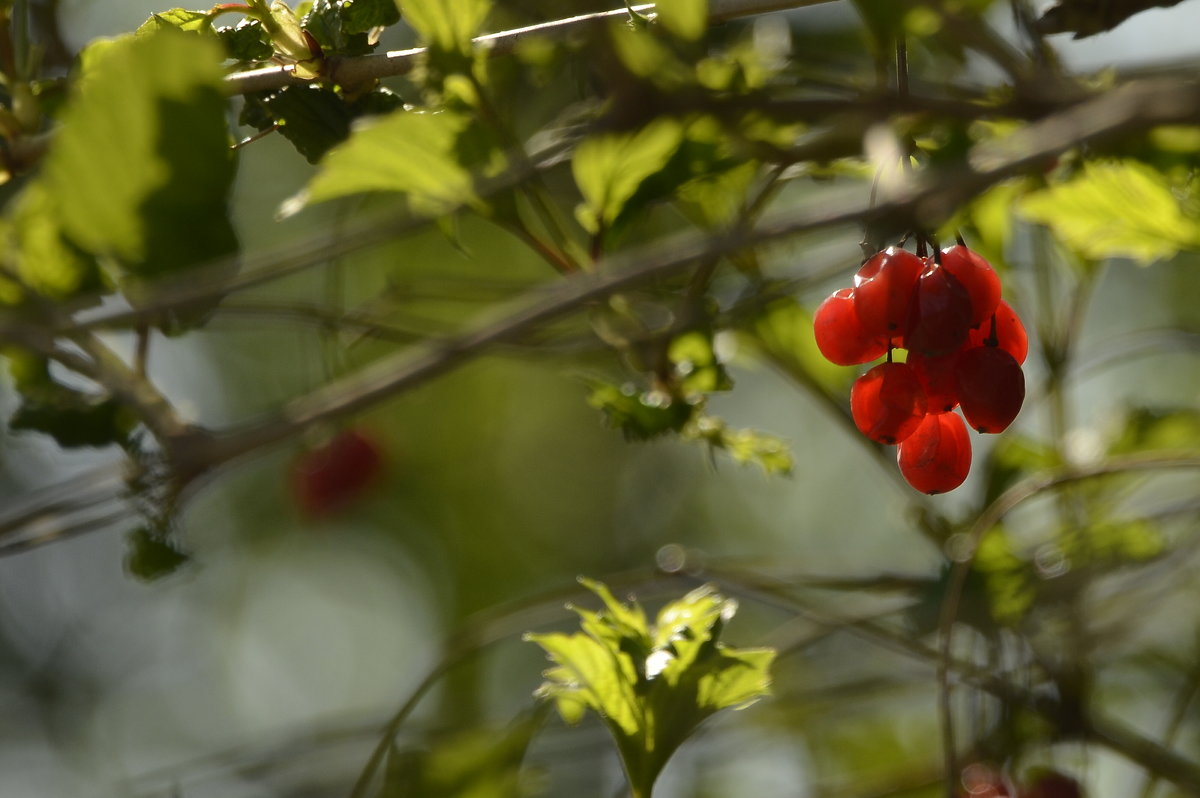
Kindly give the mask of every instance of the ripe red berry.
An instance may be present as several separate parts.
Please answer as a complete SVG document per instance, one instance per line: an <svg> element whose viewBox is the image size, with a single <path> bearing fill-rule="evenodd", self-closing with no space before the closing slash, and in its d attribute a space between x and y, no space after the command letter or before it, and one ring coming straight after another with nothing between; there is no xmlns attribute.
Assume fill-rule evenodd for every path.
<svg viewBox="0 0 1200 798"><path fill-rule="evenodd" d="M1009 352L1019 364L1024 364L1028 351L1028 339L1026 331L1015 311L1007 302L1000 300L993 318L995 326L993 339L993 320L989 319L977 329L972 329L968 336L968 346L982 346L987 345L996 346Z"/></svg>
<svg viewBox="0 0 1200 798"><path fill-rule="evenodd" d="M906 363L882 363L871 369L854 383L851 390L851 412L857 428L871 440L886 444L894 444L903 441L917 428L926 412L926 400L914 369Z"/></svg>
<svg viewBox="0 0 1200 798"><path fill-rule="evenodd" d="M902 338L909 319L914 288L924 268L924 260L900 248L890 247L873 256L859 269L854 278L854 303L860 322L865 330L872 335L891 339L894 345L903 346Z"/></svg>
<svg viewBox="0 0 1200 798"><path fill-rule="evenodd" d="M972 306L970 296L962 284L946 270L935 263L930 263L919 279L914 293L913 308L904 337L906 347L910 350L933 356L954 352L963 346L967 339L972 317Z"/></svg>
<svg viewBox="0 0 1200 798"><path fill-rule="evenodd" d="M900 471L908 483L917 490L929 494L945 493L961 485L969 473L971 462L971 449L968 430L962 419L955 413L928 414L908 438L898 445L897 460Z"/></svg>
<svg viewBox="0 0 1200 798"><path fill-rule="evenodd" d="M926 396L928 413L933 414L951 412L959 403L956 386L955 369L959 352L952 352L944 355L926 356L916 351L909 351L906 362L914 368Z"/></svg>
<svg viewBox="0 0 1200 798"><path fill-rule="evenodd" d="M835 364L844 366L862 364L883 356L887 350L886 339L871 335L862 327L855 309L853 289L845 288L837 291L823 301L814 314L814 334L818 348L826 359Z"/></svg>
<svg viewBox="0 0 1200 798"><path fill-rule="evenodd" d="M1019 413L1025 394L1025 380L1020 365L1010 353L997 347L983 346L964 350L959 356L955 371L956 387L963 414L970 425L981 433L998 433L1007 428Z"/></svg>
<svg viewBox="0 0 1200 798"><path fill-rule="evenodd" d="M327 516L344 508L362 495L378 478L383 468L383 457L379 446L364 432L351 429L342 431L324 445L305 452L296 458L291 469L291 487L295 501L302 512L309 517Z"/></svg>
<svg viewBox="0 0 1200 798"><path fill-rule="evenodd" d="M1082 798L1082 788L1076 780L1063 774L1053 771L1049 771L1036 776L1020 793L1020 798Z"/></svg>
<svg viewBox="0 0 1200 798"><path fill-rule="evenodd" d="M962 285L969 295L972 308L970 327L977 327L989 319L995 311L1001 299L1001 284L999 276L988 262L981 256L962 245L955 245L941 251L941 266Z"/></svg>

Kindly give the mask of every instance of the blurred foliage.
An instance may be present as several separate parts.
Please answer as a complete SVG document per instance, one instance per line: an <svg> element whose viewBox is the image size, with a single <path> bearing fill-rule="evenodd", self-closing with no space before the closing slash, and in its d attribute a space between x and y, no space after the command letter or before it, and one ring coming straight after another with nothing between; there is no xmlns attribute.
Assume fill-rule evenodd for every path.
<svg viewBox="0 0 1200 798"><path fill-rule="evenodd" d="M218 739L262 739L264 719L291 726L293 706L403 710L378 742L366 782L380 797L596 794L609 761L582 721L591 712L614 740L635 794L942 794L976 758L1022 769L1112 751L1187 794L1198 791L1194 728L1197 154L1187 71L1164 69L1152 87L1181 85L1178 125L1149 120L1109 102L1097 132L1073 127L1078 110L1149 85L1115 72L1069 75L1023 2L1012 5L1023 39L1006 40L994 21L1010 8L988 0L931 3L866 1L713 24L700 0L474 44L481 32L610 8L585 1L315 0L160 10L133 34L93 40L66 71L39 73L30 4L0 4L1 336L7 445L0 450L10 510L0 519L0 553L17 556L1 581L0 671L42 692L14 705L33 746L67 746L99 729L114 750L137 736L112 717L146 718L162 751L199 746L204 723L239 727ZM1016 425L993 442L976 438L975 471L961 489L938 499L907 493L888 450L848 434L847 394L856 370L830 366L813 341L812 312L834 278L844 281L877 241L964 238L998 269L1033 321L1028 406ZM306 514L288 467L325 432L370 419L380 487ZM187 577L111 597L29 549L118 525L128 573L145 583L186 569ZM340 792L361 765L359 739L300 786L272 782L287 765L310 766L308 756L240 750L224 764L246 782L212 789L282 795ZM586 579L601 609L578 608L579 632L545 631L577 572L665 599L654 618ZM1062 3L1040 22L1081 33L1112 25L1130 4L1079 16L1080 3ZM56 626L67 598L90 605L69 621L114 648L140 640L119 663L87 660L105 647ZM577 729L545 724L528 695L539 677L524 629L552 663L536 694ZM743 649L719 641L740 599L747 632L771 646ZM339 68L387 62L400 74L339 82ZM234 99L248 69L290 77ZM222 699L183 701L168 667ZM137 770L109 748L69 759ZM143 624L138 601L155 602L167 621ZM768 695L749 717L705 722ZM78 463L113 465L108 480L76 473ZM233 671L222 683L188 644ZM1108 772L1090 777L1094 798L1109 798ZM1179 719L1159 734L1155 714L1179 706ZM113 565L81 547L88 572ZM303 643L273 650L277 636L294 633Z"/></svg>

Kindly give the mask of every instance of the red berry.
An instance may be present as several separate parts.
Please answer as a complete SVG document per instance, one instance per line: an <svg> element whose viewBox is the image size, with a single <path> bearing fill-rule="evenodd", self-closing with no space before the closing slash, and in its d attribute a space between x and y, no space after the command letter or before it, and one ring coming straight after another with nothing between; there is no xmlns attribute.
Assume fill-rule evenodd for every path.
<svg viewBox="0 0 1200 798"><path fill-rule="evenodd" d="M1082 789L1080 785L1075 779L1057 772L1049 771L1038 776L1020 792L1020 798L1082 798Z"/></svg>
<svg viewBox="0 0 1200 798"><path fill-rule="evenodd" d="M853 289L845 288L837 291L823 301L814 314L814 334L818 348L827 360L835 364L844 366L862 364L883 356L887 350L886 340L869 334L862 326L855 310Z"/></svg>
<svg viewBox="0 0 1200 798"><path fill-rule="evenodd" d="M934 414L950 412L959 404L956 385L955 368L959 352L936 356L926 356L916 351L909 351L906 362L913 367L916 372L927 400L927 413Z"/></svg>
<svg viewBox="0 0 1200 798"><path fill-rule="evenodd" d="M914 288L924 268L924 260L900 248L891 247L873 256L859 269L854 278L854 303L860 322L865 330L872 335L891 339L895 345L901 346L903 333L908 323Z"/></svg>
<svg viewBox="0 0 1200 798"><path fill-rule="evenodd" d="M989 319L995 311L1001 299L1001 284L999 276L988 262L981 256L962 245L954 245L941 252L941 266L965 288L970 298L972 308L971 327L977 327Z"/></svg>
<svg viewBox="0 0 1200 798"><path fill-rule="evenodd" d="M303 513L310 517L326 516L344 508L362 495L381 474L383 466L382 452L372 438L358 430L344 430L324 445L303 453L294 461L291 471L291 486L295 500Z"/></svg>
<svg viewBox="0 0 1200 798"><path fill-rule="evenodd" d="M1010 353L997 347L983 346L967 349L960 354L955 371L956 387L963 414L972 427L982 433L998 433L1008 427L1019 412L1025 395L1025 380L1020 365Z"/></svg>
<svg viewBox="0 0 1200 798"><path fill-rule="evenodd" d="M943 493L952 490L962 484L969 472L971 463L971 449L968 430L962 419L955 413L927 414L912 434L899 445L897 459L900 470L907 482L918 491L929 494Z"/></svg>
<svg viewBox="0 0 1200 798"><path fill-rule="evenodd" d="M931 263L922 274L915 289L913 308L904 337L907 349L929 355L941 355L956 351L966 343L972 316L972 303L966 288L951 274L936 263Z"/></svg>
<svg viewBox="0 0 1200 798"><path fill-rule="evenodd" d="M883 363L876 366L855 381L851 390L851 412L857 428L871 440L886 444L895 444L906 439L917 427L926 413L926 401L914 369L906 363Z"/></svg>
<svg viewBox="0 0 1200 798"><path fill-rule="evenodd" d="M1028 339L1026 331L1015 311L1007 302L1001 300L993 317L976 329L972 329L968 336L968 346L996 346L1007 351L1021 364L1025 362L1028 351ZM993 339L993 318L995 326Z"/></svg>

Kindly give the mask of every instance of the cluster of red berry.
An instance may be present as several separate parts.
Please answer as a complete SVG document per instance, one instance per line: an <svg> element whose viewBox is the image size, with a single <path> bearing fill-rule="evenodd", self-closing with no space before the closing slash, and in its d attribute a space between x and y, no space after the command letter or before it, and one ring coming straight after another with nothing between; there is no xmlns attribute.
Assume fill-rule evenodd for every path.
<svg viewBox="0 0 1200 798"><path fill-rule="evenodd" d="M957 406L970 425L983 434L1003 431L1018 414L1026 392L1022 368L1028 349L1026 331L1013 309L1001 299L1001 280L988 262L961 243L927 257L893 246L870 257L856 273L853 288L839 289L819 306L814 317L815 340L824 357L838 365L861 365L886 356L886 361L870 369L855 382L851 391L851 412L858 429L871 440L890 445L899 443L898 464L905 479L916 489L931 494L950 491L964 482L971 465L970 439L962 418L952 412ZM894 349L908 349L905 362L893 361Z"/></svg>

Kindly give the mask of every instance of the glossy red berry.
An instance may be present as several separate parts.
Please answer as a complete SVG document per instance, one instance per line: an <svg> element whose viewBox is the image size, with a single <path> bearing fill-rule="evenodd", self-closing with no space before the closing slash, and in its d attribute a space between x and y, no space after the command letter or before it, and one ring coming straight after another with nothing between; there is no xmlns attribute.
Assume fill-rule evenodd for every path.
<svg viewBox="0 0 1200 798"><path fill-rule="evenodd" d="M935 263L930 263L919 279L914 293L913 308L904 337L906 347L910 350L932 356L945 354L956 351L966 343L971 323L972 313L971 298L962 284L946 270Z"/></svg>
<svg viewBox="0 0 1200 798"><path fill-rule="evenodd" d="M859 269L854 278L854 303L860 322L865 330L872 335L891 339L894 345L901 346L904 331L908 323L914 289L925 265L923 259L900 248L890 247L873 256Z"/></svg>
<svg viewBox="0 0 1200 798"><path fill-rule="evenodd" d="M1009 352L1019 364L1024 364L1028 351L1028 339L1026 330L1013 308L1006 302L1001 300L994 315L994 332L992 319L988 320L978 328L971 330L968 336L968 347L989 345L996 346Z"/></svg>
<svg viewBox="0 0 1200 798"><path fill-rule="evenodd" d="M1025 394L1025 380L1020 365L1010 353L997 347L984 346L967 349L960 354L955 369L956 387L963 415L972 427L982 433L998 433L1007 428L1019 413Z"/></svg>
<svg viewBox="0 0 1200 798"><path fill-rule="evenodd" d="M895 444L904 440L917 428L926 412L926 401L914 369L906 363L882 363L861 376L852 386L850 399L852 416L858 429L871 440L886 444Z"/></svg>
<svg viewBox="0 0 1200 798"><path fill-rule="evenodd" d="M963 245L955 245L943 250L940 255L941 266L963 286L969 296L972 309L970 327L977 327L991 318L1001 299L1001 282L999 276L992 267L984 258Z"/></svg>
<svg viewBox="0 0 1200 798"><path fill-rule="evenodd" d="M845 366L865 363L879 358L886 354L887 348L886 339L871 335L861 326L855 307L853 289L845 288L837 291L823 301L814 314L814 334L817 345L823 356L832 363Z"/></svg>
<svg viewBox="0 0 1200 798"><path fill-rule="evenodd" d="M929 494L945 493L961 485L969 473L971 462L971 449L968 430L962 419L955 413L928 414L908 438L900 443L897 454L899 468L906 481L916 490Z"/></svg>
<svg viewBox="0 0 1200 798"><path fill-rule="evenodd" d="M293 463L290 474L293 496L300 510L309 517L327 516L345 508L364 493L380 476L384 464L382 452L374 440L362 431L350 429L341 432L322 446L302 453Z"/></svg>
<svg viewBox="0 0 1200 798"><path fill-rule="evenodd" d="M951 412L959 403L956 385L955 369L959 352L936 356L927 356L915 351L909 351L906 362L914 368L926 397L927 412L933 414Z"/></svg>

